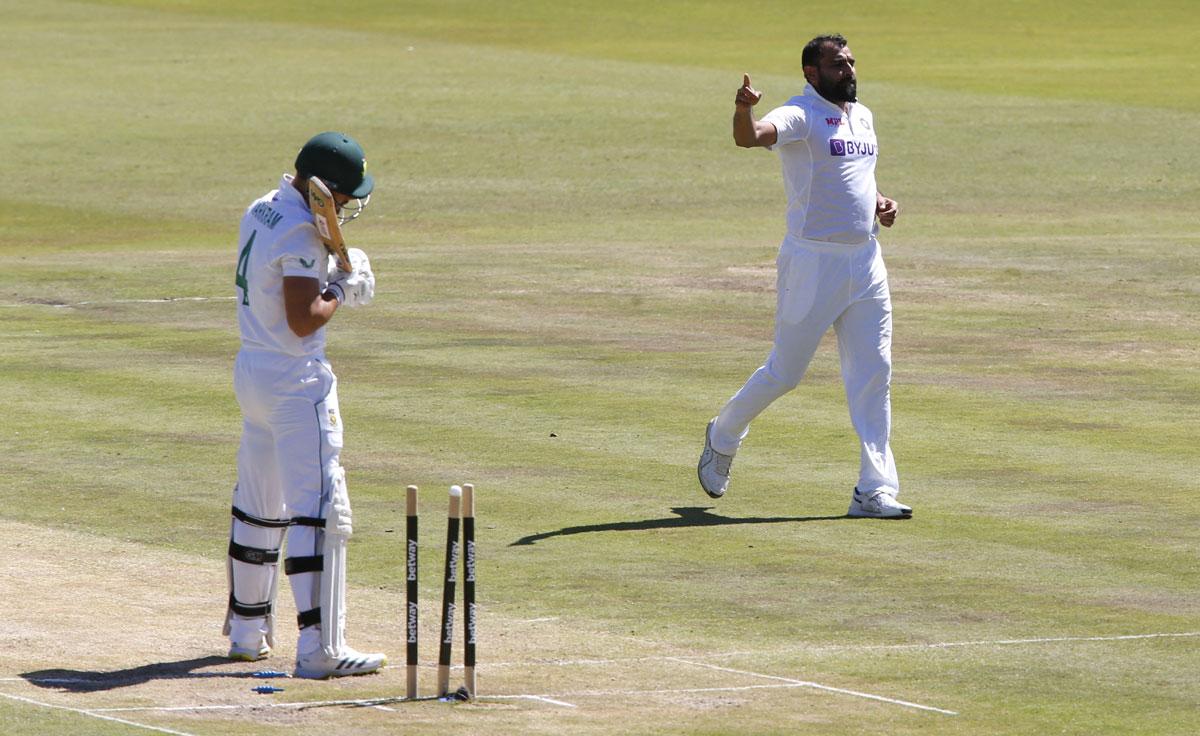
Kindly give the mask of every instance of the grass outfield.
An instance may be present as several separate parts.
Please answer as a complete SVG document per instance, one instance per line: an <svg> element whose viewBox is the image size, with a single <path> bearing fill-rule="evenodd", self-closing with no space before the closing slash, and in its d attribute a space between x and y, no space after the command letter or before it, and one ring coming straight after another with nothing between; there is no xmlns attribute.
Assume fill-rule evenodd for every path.
<svg viewBox="0 0 1200 736"><path fill-rule="evenodd" d="M10 572L0 579L0 720L4 734L450 733L1191 734L1200 693L1200 515L1195 508L1200 380L1200 270L1192 204L1200 190L1200 96L1194 10L1188 2L1116 3L870 3L798 15L789 2L726 3L362 2L333 16L318 2L8 2L0 40L4 190L0 197L2 380L9 403L0 518ZM479 702L346 705L403 694L403 666L351 682L290 682L273 697L251 693L256 669L220 660L228 509L240 421L229 378L238 341L232 299L237 220L246 203L274 185L309 134L343 128L362 141L379 184L370 209L346 234L372 256L379 292L370 308L340 314L327 334L340 383L356 529L351 545L350 641L401 657L403 486L422 486L425 663L431 666L445 487L464 481L478 485L482 625ZM844 519L858 458L830 338L802 386L759 418L736 463L729 496L714 504L697 487L694 467L707 421L769 351L776 247L783 232L783 192L774 155L736 150L729 136L730 100L745 71L765 93L762 112L799 90L798 43L826 29L846 33L860 63L860 92L879 123L881 189L901 202L901 220L884 238L895 308L894 448L914 520L894 523ZM288 669L295 644L288 624L272 668Z"/></svg>

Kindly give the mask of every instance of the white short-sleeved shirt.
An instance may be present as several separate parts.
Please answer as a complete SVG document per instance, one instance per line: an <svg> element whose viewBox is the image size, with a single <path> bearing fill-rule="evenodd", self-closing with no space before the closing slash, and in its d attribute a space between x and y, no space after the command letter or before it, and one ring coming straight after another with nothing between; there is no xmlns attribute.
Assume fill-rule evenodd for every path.
<svg viewBox="0 0 1200 736"><path fill-rule="evenodd" d="M269 192L249 206L240 223L236 277L239 324L243 348L300 357L304 356L323 357L325 344L324 326L305 338L298 336L288 327L283 296L283 277L288 276L318 278L322 292L327 284L327 253L319 237L306 201L292 185L293 176L284 174L278 189Z"/></svg>
<svg viewBox="0 0 1200 736"><path fill-rule="evenodd" d="M789 235L804 239L834 243L861 244L878 231L875 221L876 197L875 168L878 150L872 114L864 105L850 102L847 113L821 96L811 85L806 85L804 91L768 113L761 120L775 125L778 137L772 148L780 155L788 203L787 222Z"/></svg>

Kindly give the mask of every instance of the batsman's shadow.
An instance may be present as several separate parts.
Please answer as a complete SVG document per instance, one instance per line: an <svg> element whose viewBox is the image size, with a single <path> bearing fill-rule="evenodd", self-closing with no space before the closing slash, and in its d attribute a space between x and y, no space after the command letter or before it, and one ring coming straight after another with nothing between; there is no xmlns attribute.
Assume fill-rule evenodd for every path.
<svg viewBox="0 0 1200 736"><path fill-rule="evenodd" d="M829 516L766 517L731 517L710 513L712 507L673 507L671 510L676 516L635 521L628 521L568 527L562 529L525 536L508 545L519 546L532 545L549 538L586 533L636 531L727 525L789 523L841 520L851 518L845 515Z"/></svg>
<svg viewBox="0 0 1200 736"><path fill-rule="evenodd" d="M38 687L76 693L98 692L133 686L157 680L213 678L250 678L256 676L251 672L237 671L199 672L195 671L211 666L235 664L225 657L217 656L208 656L179 661L155 663L132 668L109 671L96 671L65 669L49 669L27 672L19 675L31 684Z"/></svg>

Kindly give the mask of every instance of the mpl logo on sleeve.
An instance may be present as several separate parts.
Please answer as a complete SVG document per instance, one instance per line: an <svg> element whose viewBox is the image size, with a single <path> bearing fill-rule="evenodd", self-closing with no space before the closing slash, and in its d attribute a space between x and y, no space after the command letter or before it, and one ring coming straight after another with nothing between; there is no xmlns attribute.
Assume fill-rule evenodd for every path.
<svg viewBox="0 0 1200 736"><path fill-rule="evenodd" d="M830 146L830 155L839 157L852 156L874 156L876 153L876 145L872 143L863 142L850 139L846 140L833 138L829 140Z"/></svg>

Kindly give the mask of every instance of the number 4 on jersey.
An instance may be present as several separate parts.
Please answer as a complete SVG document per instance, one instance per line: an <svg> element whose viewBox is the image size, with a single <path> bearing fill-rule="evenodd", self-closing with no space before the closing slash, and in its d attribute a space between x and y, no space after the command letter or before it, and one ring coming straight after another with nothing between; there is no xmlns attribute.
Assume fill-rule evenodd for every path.
<svg viewBox="0 0 1200 736"><path fill-rule="evenodd" d="M247 272L249 264L249 256L257 231L253 231L247 242L240 252L236 272L235 282L236 286L242 289L242 305L248 305L248 287Z"/></svg>

